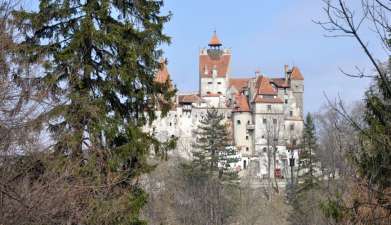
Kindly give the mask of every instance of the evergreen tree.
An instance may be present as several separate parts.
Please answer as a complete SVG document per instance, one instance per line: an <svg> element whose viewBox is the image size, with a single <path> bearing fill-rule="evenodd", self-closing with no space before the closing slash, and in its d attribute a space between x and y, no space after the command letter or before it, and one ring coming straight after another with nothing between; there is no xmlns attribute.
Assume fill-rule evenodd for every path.
<svg viewBox="0 0 391 225"><path fill-rule="evenodd" d="M196 137L196 141L193 146L196 149L193 153L194 160L193 158L192 166L199 169L201 171L209 174L218 173L219 178L224 179L232 179L237 175L230 166L231 163L237 162L236 151L232 146L230 135L228 131L227 126L224 122L224 115L219 113L217 109L209 109L206 115L200 122L200 124L195 132Z"/></svg>
<svg viewBox="0 0 391 225"><path fill-rule="evenodd" d="M29 81L38 89L47 90L47 99L53 106L50 110L42 114L40 118L50 130L54 144L53 151L58 159L65 158L71 163L78 165L80 169L71 176L86 179L97 187L93 190L95 194L91 201L80 201L90 209L83 222L89 224L143 224L138 218L138 213L146 200L146 195L137 184L136 178L153 168L146 161L151 146L160 144L140 128L155 118L153 108L158 100L157 96L163 96L168 102L175 92L168 85L154 82L154 75L159 67L159 59L163 52L159 48L160 44L168 43L170 39L162 32L163 26L169 19L170 15L161 15L162 1L102 0L41 0L37 12L19 10L14 13L15 22L23 36L20 40L19 49L20 56L29 57L30 62L41 65L43 73L34 80ZM115 192L105 190L101 187L108 187ZM114 211L116 205L122 206Z"/></svg>
<svg viewBox="0 0 391 225"><path fill-rule="evenodd" d="M363 143L362 148L355 160L359 170L360 175L372 183L368 185L374 185L378 191L382 192L387 189L391 188L391 169L389 165L391 165L391 84L391 56L384 68L384 80L377 76L376 83L366 93L366 103L365 120L368 126L362 131Z"/></svg>
<svg viewBox="0 0 391 225"><path fill-rule="evenodd" d="M313 216L320 211L318 209L319 204L317 201L316 193L319 186L318 180L316 176L317 160L315 156L315 152L317 148L317 144L315 128L312 116L308 112L304 125L303 135L299 157L298 179L296 179L296 184L292 184L291 203L294 209L291 214L290 219L292 224L303 225L318 224L313 220L317 217Z"/></svg>
<svg viewBox="0 0 391 225"><path fill-rule="evenodd" d="M298 180L303 182L299 182L299 190L308 190L313 188L318 185L318 181L316 176L316 172L317 166L318 161L315 154L317 147L317 143L315 127L312 116L309 112L306 117L306 120L304 124L302 148L300 152L299 161L299 175Z"/></svg>

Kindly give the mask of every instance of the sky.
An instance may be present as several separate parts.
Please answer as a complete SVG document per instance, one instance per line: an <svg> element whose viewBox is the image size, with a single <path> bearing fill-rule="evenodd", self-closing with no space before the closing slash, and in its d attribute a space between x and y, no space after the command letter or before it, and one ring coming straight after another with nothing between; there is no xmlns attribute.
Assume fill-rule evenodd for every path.
<svg viewBox="0 0 391 225"><path fill-rule="evenodd" d="M198 91L198 55L201 48L206 47L215 29L224 47L232 48L231 77L247 77L254 76L256 69L260 70L262 74L272 77L283 76L283 69L285 64L298 66L305 78L304 108L306 112L315 112L323 105L327 103L326 96L331 99L340 96L346 103L363 99L363 94L371 81L367 78L361 79L347 77L340 72L339 67L348 72L355 72L355 66L362 68L367 72L371 72L372 68L359 45L353 39L345 38L327 38L323 29L312 21L325 20L325 15L322 9L324 3L320 0L244 0L240 1L226 0L165 0L164 12L170 10L173 14L171 21L166 25L165 32L172 37L172 43L168 46L164 46L165 56L168 60L168 66L172 79L180 91ZM368 42L370 48L380 60L386 59L386 54L379 46L373 33L364 27L362 33ZM350 1L354 4L360 1Z"/></svg>
<svg viewBox="0 0 391 225"><path fill-rule="evenodd" d="M232 49L231 72L231 77L247 77L254 76L256 70L260 70L262 74L272 77L283 77L283 69L285 64L298 66L305 78L304 108L306 112L314 112L327 103L326 96L331 100L339 96L347 103L363 99L363 95L371 81L367 78L361 79L347 77L340 72L339 67L348 72L355 72L355 65L370 73L373 69L357 42L349 38L325 38L325 31L312 21L325 21L325 14L322 9L324 5L323 0L243 0L239 1L229 0L166 0L162 13L173 12L172 20L165 25L165 33L173 38L171 44L163 46L171 77L180 92L198 91L198 57L200 49L207 45L215 29L224 47ZM372 51L379 60L384 61L387 55L376 40L374 33L363 26L362 34ZM30 0L25 2L27 8L37 9L37 0ZM346 0L355 8L360 1L354 0Z"/></svg>

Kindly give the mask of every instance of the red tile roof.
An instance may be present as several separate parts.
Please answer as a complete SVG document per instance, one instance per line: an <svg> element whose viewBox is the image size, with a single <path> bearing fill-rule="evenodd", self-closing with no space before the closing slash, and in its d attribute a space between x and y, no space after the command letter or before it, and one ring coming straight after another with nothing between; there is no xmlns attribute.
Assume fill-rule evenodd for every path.
<svg viewBox="0 0 391 225"><path fill-rule="evenodd" d="M237 112L250 112L250 109L247 98L245 95L239 94L235 96L235 101L234 110L232 111Z"/></svg>
<svg viewBox="0 0 391 225"><path fill-rule="evenodd" d="M212 71L215 67L217 70L217 77L225 77L227 74L230 62L231 56L232 55L228 55L224 54L219 57L213 58L208 55L200 55L199 62L199 70L202 78L203 77L212 77ZM207 70L207 74L205 74L205 70Z"/></svg>
<svg viewBox="0 0 391 225"><path fill-rule="evenodd" d="M272 86L268 78L264 76L259 76L258 78L257 76L256 86L257 90L257 94L266 95L276 95L277 93L277 92Z"/></svg>
<svg viewBox="0 0 391 225"><path fill-rule="evenodd" d="M271 83L274 83L277 87L284 88L288 88L290 87L288 83L285 80L285 78L271 78Z"/></svg>
<svg viewBox="0 0 391 225"><path fill-rule="evenodd" d="M220 46L223 44L221 44L220 40L217 35L215 31L208 45L211 46Z"/></svg>
<svg viewBox="0 0 391 225"><path fill-rule="evenodd" d="M285 102L280 98L278 97L272 98L264 98L260 95L256 96L256 97L254 101L256 103L264 103L277 104L281 104Z"/></svg>
<svg viewBox="0 0 391 225"><path fill-rule="evenodd" d="M247 87L248 83L248 81L252 78L231 78L229 81L229 87L233 87L239 91L240 91L244 88Z"/></svg>
<svg viewBox="0 0 391 225"><path fill-rule="evenodd" d="M197 103L201 101L201 100L198 95L192 94L188 94L190 95L178 95L178 99L179 103Z"/></svg>
<svg viewBox="0 0 391 225"><path fill-rule="evenodd" d="M291 79L294 80L304 80L304 78L302 74L301 73L300 69L297 67L293 67L291 73Z"/></svg>
<svg viewBox="0 0 391 225"><path fill-rule="evenodd" d="M168 79L169 81L169 73L167 67L166 62L165 60L161 60L160 63L160 68L156 75L154 79L154 81L160 83L165 83Z"/></svg>

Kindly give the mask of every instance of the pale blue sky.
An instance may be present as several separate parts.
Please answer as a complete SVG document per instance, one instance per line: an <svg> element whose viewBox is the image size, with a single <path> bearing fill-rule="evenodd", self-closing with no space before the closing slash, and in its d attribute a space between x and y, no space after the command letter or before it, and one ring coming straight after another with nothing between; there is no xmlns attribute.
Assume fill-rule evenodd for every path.
<svg viewBox="0 0 391 225"><path fill-rule="evenodd" d="M349 72L354 72L354 66L360 66L371 72L370 65L357 43L351 39L345 38L325 38L323 30L311 21L324 19L322 8L323 4L321 0L244 0L240 1L228 0L165 0L164 12L170 10L173 14L172 20L167 24L165 30L168 35L172 37L172 45L164 46L165 54L169 62L169 70L174 82L181 91L198 91L198 57L199 49L206 46L215 28L224 46L232 49L232 55L231 73L232 77L246 77L253 76L256 69L260 69L262 73L268 76L282 76L284 64L296 65L300 68L305 78L305 111L317 111L321 105L326 102L324 93L332 98L339 95L347 102L361 99L370 81L366 79L354 79L346 77L339 72L339 67ZM374 40L373 35L370 31L364 29L363 33L369 42L370 47L380 60L384 60L387 56ZM37 0L25 1L25 7L36 9ZM355 4L361 1L353 0L348 0Z"/></svg>
<svg viewBox="0 0 391 225"><path fill-rule="evenodd" d="M215 28L224 46L232 49L231 76L236 77L244 77L253 76L256 69L260 69L263 74L270 76L282 76L284 64L296 65L301 69L305 79L305 111L316 111L325 101L324 92L332 98L339 95L347 102L362 99L363 93L371 80L365 79L354 79L346 77L339 72L339 67L353 73L355 65L366 68L366 71L371 71L370 65L356 42L347 38L324 38L324 31L311 21L324 19L322 8L323 4L321 0L244 0L240 1L222 0L199 0L195 1L167 0L165 4L165 10L171 10L173 14L172 19L166 27L166 33L172 37L172 45L165 47L166 56L169 61L169 70L173 80L181 91L198 90L198 53L200 48L206 46ZM379 48L374 48L380 45L374 41L371 33L365 30L364 35L370 42L370 46L381 60L385 60L385 53Z"/></svg>

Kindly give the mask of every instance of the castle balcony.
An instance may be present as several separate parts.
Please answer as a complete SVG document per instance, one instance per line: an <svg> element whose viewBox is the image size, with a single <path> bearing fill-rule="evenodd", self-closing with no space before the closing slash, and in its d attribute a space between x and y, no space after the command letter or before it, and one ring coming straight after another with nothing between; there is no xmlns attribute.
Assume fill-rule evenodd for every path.
<svg viewBox="0 0 391 225"><path fill-rule="evenodd" d="M253 124L247 124L247 130L249 130L253 131L255 129L255 125Z"/></svg>

